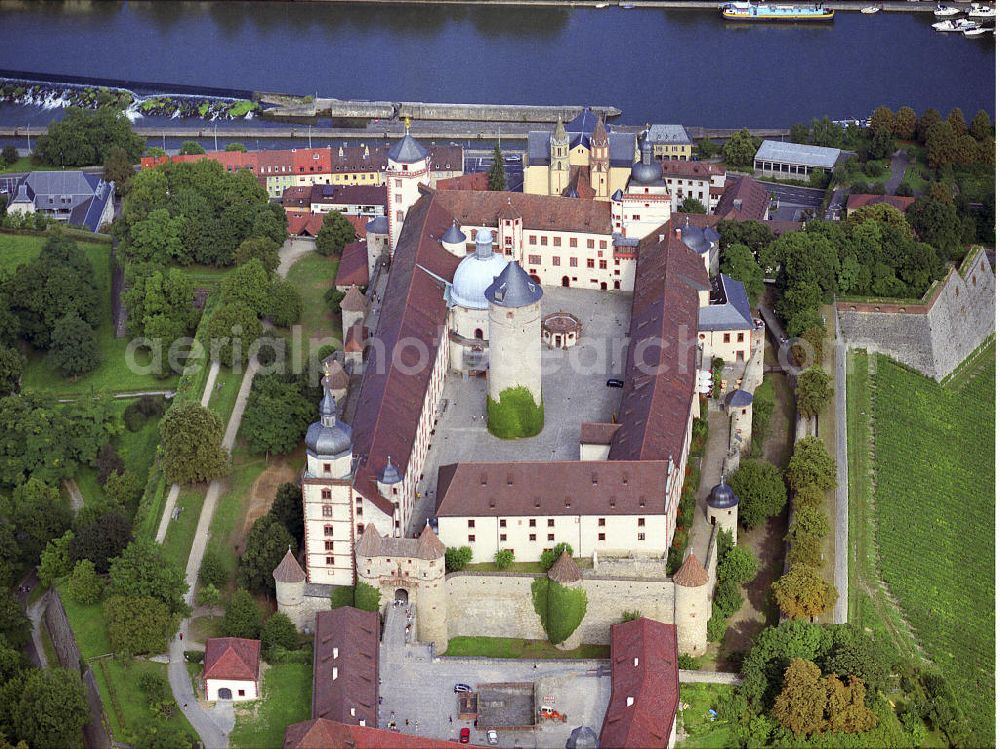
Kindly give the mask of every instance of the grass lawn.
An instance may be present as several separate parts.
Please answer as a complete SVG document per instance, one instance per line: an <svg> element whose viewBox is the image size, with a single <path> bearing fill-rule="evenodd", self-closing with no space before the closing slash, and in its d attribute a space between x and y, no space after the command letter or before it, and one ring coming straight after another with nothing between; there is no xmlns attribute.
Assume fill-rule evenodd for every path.
<svg viewBox="0 0 1000 749"><path fill-rule="evenodd" d="M252 455L244 448L238 446L233 452L233 470L225 480L225 485L216 505L216 509L210 525L210 539L212 547L219 553L226 567L230 580L234 580L237 566L237 556L232 539L235 531L243 527L253 483L266 467L265 457Z"/></svg>
<svg viewBox="0 0 1000 749"><path fill-rule="evenodd" d="M176 507L182 508L177 518L169 521L163 545L164 554L183 570L186 566L207 490L207 485L197 485L182 488L177 500Z"/></svg>
<svg viewBox="0 0 1000 749"><path fill-rule="evenodd" d="M9 173L19 173L28 172L36 170L61 170L64 168L58 167L42 167L33 164L30 156L21 156L13 163L9 165L0 163L0 174Z"/></svg>
<svg viewBox="0 0 1000 749"><path fill-rule="evenodd" d="M203 616L192 619L189 624L188 637L192 642L203 643L209 638L220 636L222 617Z"/></svg>
<svg viewBox="0 0 1000 749"><path fill-rule="evenodd" d="M681 747L703 749L724 749L738 744L733 733L733 726L728 722L712 718L709 709L717 709L720 698L733 690L732 686L713 684L681 684L680 695L681 709L678 714L678 735L682 730L687 737L678 742Z"/></svg>
<svg viewBox="0 0 1000 749"><path fill-rule="evenodd" d="M301 296L302 304L302 316L299 323L303 354L308 354L313 347L309 344L310 340L319 341L315 348L328 343L341 342L341 324L339 314L335 316L328 308L323 296L331 288L336 274L339 261L335 258L328 258L313 252L304 256L295 263L288 272L287 278L295 287Z"/></svg>
<svg viewBox="0 0 1000 749"><path fill-rule="evenodd" d="M111 245L77 242L91 260L100 292L101 306L101 323L97 331L97 340L102 362L93 372L72 380L65 378L49 365L44 352L28 351L23 380L25 389L44 390L60 396L88 394L95 391L110 391L114 392L169 389L176 383L176 376L159 378L151 374L132 373L126 365L126 352L129 338L114 338L111 317L111 300L110 295L111 277L109 257ZM37 256L46 238L42 236L0 234L0 269L13 269ZM149 362L137 355L137 362L144 365Z"/></svg>
<svg viewBox="0 0 1000 749"><path fill-rule="evenodd" d="M462 636L450 638L445 656L470 656L500 658L516 658L533 659L556 658L604 659L610 658L610 646L600 645L583 645L573 650L560 650L546 640L529 640L514 638L471 637Z"/></svg>
<svg viewBox="0 0 1000 749"><path fill-rule="evenodd" d="M995 623L994 550L994 405L995 347L994 343L964 365L948 386L942 386L879 355L870 374L866 355L854 353L848 389L852 545L859 553L852 561L851 619L865 626L882 626L907 650L907 622L925 654L942 670L954 689L974 731L972 745L990 745L993 739L995 699L993 660ZM878 580L885 580L906 619L904 623L890 600L877 591ZM874 448L871 453L871 430L862 413L873 416ZM865 500L874 497L865 516ZM874 492L867 472L874 478Z"/></svg>
<svg viewBox="0 0 1000 749"><path fill-rule="evenodd" d="M215 385L209 399L208 408L222 419L224 426L228 425L229 418L232 412L245 372L234 372L226 366L220 366Z"/></svg>
<svg viewBox="0 0 1000 749"><path fill-rule="evenodd" d="M236 722L230 736L230 746L234 749L281 749L285 730L289 724L309 720L311 712L311 693L312 665L294 664L279 664L268 667L263 676L263 698L256 702L235 706Z"/></svg>

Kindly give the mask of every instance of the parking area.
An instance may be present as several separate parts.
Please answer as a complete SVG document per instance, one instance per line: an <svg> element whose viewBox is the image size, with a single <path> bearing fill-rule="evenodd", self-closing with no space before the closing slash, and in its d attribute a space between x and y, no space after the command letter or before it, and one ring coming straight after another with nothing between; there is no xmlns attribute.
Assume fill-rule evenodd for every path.
<svg viewBox="0 0 1000 749"><path fill-rule="evenodd" d="M825 190L773 183L763 182L772 196L770 216L771 220L780 220L797 221L815 217L818 213L825 196Z"/></svg>
<svg viewBox="0 0 1000 749"><path fill-rule="evenodd" d="M523 152L512 150L503 151L505 159L504 166L508 190L514 192L522 192L524 180ZM465 173L489 172L493 164L492 152L482 153L466 150Z"/></svg>
<svg viewBox="0 0 1000 749"><path fill-rule="evenodd" d="M465 378L449 373L444 387L441 410L422 478L418 485L419 496L407 533L418 533L433 513L438 467L457 462L547 460L578 460L580 427L584 421L610 421L620 405L621 389L606 387L608 378L621 377L631 305L631 295L623 292L545 287L542 302L542 315L557 311L570 311L582 321L583 330L579 345L567 350L542 348L542 378L545 424L539 436L519 440L504 440L491 436L486 427L487 380L485 376Z"/></svg>
<svg viewBox="0 0 1000 749"><path fill-rule="evenodd" d="M599 734L610 696L610 664L602 660L548 660L530 661L475 658L434 658L426 645L403 643L407 616L404 608L389 606L380 657L381 684L380 689L379 726L388 729L392 723L399 732L442 739L458 740L462 728L470 728L472 744L487 745L486 725L477 728L474 720L459 720L459 696L454 691L456 683L466 684L479 693L480 703L492 703L494 720L522 721L528 709L526 684L534 684L535 703L530 709L536 722L534 730L497 729L498 745L504 747L561 749L574 728L587 725ZM537 710L543 703L568 719L538 719Z"/></svg>

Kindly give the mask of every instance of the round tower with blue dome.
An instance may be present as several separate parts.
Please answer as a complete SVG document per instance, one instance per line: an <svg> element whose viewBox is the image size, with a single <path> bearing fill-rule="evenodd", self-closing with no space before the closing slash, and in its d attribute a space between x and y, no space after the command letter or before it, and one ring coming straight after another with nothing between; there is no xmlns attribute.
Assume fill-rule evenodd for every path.
<svg viewBox="0 0 1000 749"><path fill-rule="evenodd" d="M481 371L485 366L485 353L488 347L489 335L489 305L486 298L486 290L504 270L507 264L503 256L493 251L493 237L489 230L480 228L475 235L476 248L475 252L463 258L456 269L452 282L446 289L446 298L450 309L451 349L451 368L458 372ZM449 238L447 232L441 241L446 248L445 240Z"/></svg>

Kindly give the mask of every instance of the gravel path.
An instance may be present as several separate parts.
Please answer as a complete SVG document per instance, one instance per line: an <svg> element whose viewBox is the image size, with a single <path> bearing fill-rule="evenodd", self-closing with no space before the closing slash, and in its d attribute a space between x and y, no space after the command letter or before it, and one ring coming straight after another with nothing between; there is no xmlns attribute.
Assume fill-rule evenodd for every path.
<svg viewBox="0 0 1000 749"><path fill-rule="evenodd" d="M834 581L839 594L833 611L834 623L846 623L848 614L848 471L846 417L846 348L840 336L839 321L835 312L834 370L835 408L835 418L837 445L837 474L835 536L835 560Z"/></svg>

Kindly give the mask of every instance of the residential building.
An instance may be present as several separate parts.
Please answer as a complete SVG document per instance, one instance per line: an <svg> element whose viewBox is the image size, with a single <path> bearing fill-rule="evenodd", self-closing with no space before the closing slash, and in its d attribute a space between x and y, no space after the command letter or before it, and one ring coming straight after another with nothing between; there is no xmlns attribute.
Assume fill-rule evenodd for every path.
<svg viewBox="0 0 1000 749"><path fill-rule="evenodd" d="M678 124L654 124L648 128L646 138L653 144L653 157L663 160L671 160L690 161L693 155L694 143L684 127Z"/></svg>
<svg viewBox="0 0 1000 749"><path fill-rule="evenodd" d="M664 159L661 163L663 176L672 197L673 210L678 211L686 198L694 198L699 200L708 212L715 208L725 188L727 173L726 166L722 164L697 161L676 160Z"/></svg>
<svg viewBox="0 0 1000 749"><path fill-rule="evenodd" d="M814 170L819 170L830 174L845 153L839 149L770 140L764 140L758 150L754 158L754 174L758 176L807 181Z"/></svg>
<svg viewBox="0 0 1000 749"><path fill-rule="evenodd" d="M349 215L373 217L385 215L385 206L386 192L384 187L372 185L331 185L324 184L305 187L292 187L286 189L282 197L282 202L286 210L307 210L312 213L320 214L335 211Z"/></svg>
<svg viewBox="0 0 1000 749"><path fill-rule="evenodd" d="M26 174L13 188L7 212L13 214L28 214L41 213L51 219L94 232L114 219L115 182L105 182L100 176L80 171L36 171Z"/></svg>
<svg viewBox="0 0 1000 749"><path fill-rule="evenodd" d="M850 216L852 212L862 207L873 205L885 204L892 206L905 213L911 205L915 202L916 198L908 196L886 195L858 194L853 194L848 196L846 207L846 215Z"/></svg>
<svg viewBox="0 0 1000 749"><path fill-rule="evenodd" d="M749 220L762 221L768 220L770 209L770 194L766 185L747 175L743 175L730 180L726 183L725 188L715 207L714 212L721 220L745 221Z"/></svg>
<svg viewBox="0 0 1000 749"><path fill-rule="evenodd" d="M750 307L744 284L724 274L720 273L711 279L711 289L703 294L708 294L708 304L703 303L699 309L698 338L703 350L704 361L710 362L712 358L718 357L729 363L748 361L751 352L752 333L756 326Z"/></svg>
<svg viewBox="0 0 1000 749"><path fill-rule="evenodd" d="M257 699L260 693L260 649L261 645L260 640L229 637L223 638L211 638L206 641L202 677L207 701L245 701Z"/></svg>

